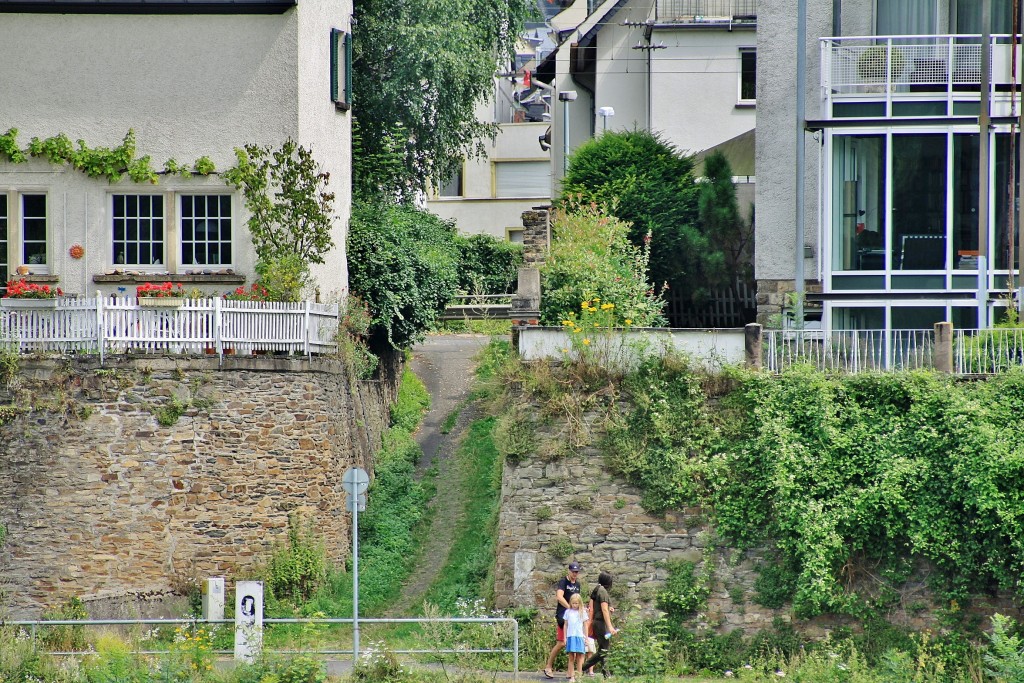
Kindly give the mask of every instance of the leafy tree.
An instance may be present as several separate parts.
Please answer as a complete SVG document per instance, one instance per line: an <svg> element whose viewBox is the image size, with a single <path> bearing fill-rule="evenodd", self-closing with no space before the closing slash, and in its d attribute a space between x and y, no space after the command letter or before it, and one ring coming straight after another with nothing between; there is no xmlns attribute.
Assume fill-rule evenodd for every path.
<svg viewBox="0 0 1024 683"><path fill-rule="evenodd" d="M646 236L650 234L650 263L648 277L652 283L668 282L672 288L682 288L696 301L708 292L708 281L703 265L709 256L709 242L698 226L698 189L692 178L693 160L655 133L642 130L618 132L609 131L579 147L571 157L560 201L573 200L603 206L613 216L633 225L628 235L634 245L641 247Z"/></svg>
<svg viewBox="0 0 1024 683"><path fill-rule="evenodd" d="M278 150L251 144L235 150L238 165L224 173L225 182L241 190L251 215L248 227L257 256L261 261L268 262L295 255L305 264L324 263L324 256L333 245L331 233L335 195L326 190L329 176L314 160L311 152L288 138Z"/></svg>
<svg viewBox="0 0 1024 683"><path fill-rule="evenodd" d="M459 159L483 152L482 139L494 136L495 125L476 120L475 107L492 95L494 70L512 58L514 44L530 5L529 0L502 0L498 2L476 2L472 0L356 0L354 7L356 31L353 54L353 102L358 121L358 135L354 141L354 184L363 197L382 195L408 200L425 188L428 179L449 176ZM381 150L389 160L389 152L398 152L401 164L378 165Z"/></svg>
<svg viewBox="0 0 1024 683"><path fill-rule="evenodd" d="M704 181L699 186L698 206L700 227L712 248L708 250L704 266L710 282L718 287L728 289L737 305L742 304L738 288L738 281L752 281L751 250L753 243L753 223L745 220L739 212L730 164L722 152L716 151L706 157L704 163Z"/></svg>
<svg viewBox="0 0 1024 683"><path fill-rule="evenodd" d="M431 213L408 206L380 202L354 204L348 239L349 288L367 303L372 319L370 338L378 348L383 341L396 348L404 348L421 339L427 329L431 328L451 299L457 289L459 256L454 226Z"/></svg>

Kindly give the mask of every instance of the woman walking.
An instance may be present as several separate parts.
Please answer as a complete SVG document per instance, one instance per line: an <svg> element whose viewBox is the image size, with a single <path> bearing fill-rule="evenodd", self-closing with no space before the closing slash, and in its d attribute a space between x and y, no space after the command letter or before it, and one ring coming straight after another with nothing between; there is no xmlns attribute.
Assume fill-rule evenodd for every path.
<svg viewBox="0 0 1024 683"><path fill-rule="evenodd" d="M605 660L611 636L618 632L613 626L611 616L613 609L610 604L610 597L608 592L613 582L612 576L606 572L601 572L598 578L598 586L595 587L590 596L593 632L598 647L597 652L590 656L583 664L582 669L587 670L599 664L606 679L610 675L605 664Z"/></svg>

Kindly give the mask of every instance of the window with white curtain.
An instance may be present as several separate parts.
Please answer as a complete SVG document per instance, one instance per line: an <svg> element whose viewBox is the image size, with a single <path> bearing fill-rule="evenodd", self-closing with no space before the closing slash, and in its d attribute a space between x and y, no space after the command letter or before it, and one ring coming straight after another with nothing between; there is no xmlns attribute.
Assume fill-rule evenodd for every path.
<svg viewBox="0 0 1024 683"><path fill-rule="evenodd" d="M876 0L876 35L933 35L938 33L937 13L937 0Z"/></svg>
<svg viewBox="0 0 1024 683"><path fill-rule="evenodd" d="M499 198L544 198L550 196L551 189L551 169L549 161L510 161L510 162L495 162L495 196Z"/></svg>

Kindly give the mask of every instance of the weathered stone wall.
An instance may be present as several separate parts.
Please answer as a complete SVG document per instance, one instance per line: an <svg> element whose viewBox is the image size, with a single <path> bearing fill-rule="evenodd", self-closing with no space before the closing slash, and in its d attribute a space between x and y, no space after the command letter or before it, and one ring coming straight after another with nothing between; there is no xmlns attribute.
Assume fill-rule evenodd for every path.
<svg viewBox="0 0 1024 683"><path fill-rule="evenodd" d="M740 628L749 633L771 628L776 619L791 623L808 637L821 637L836 626L856 626L853 619L829 614L810 620L795 620L789 608L769 609L754 602L758 566L766 560L764 550L738 550L718 538L701 508L691 508L657 517L645 513L641 505L641 491L608 472L601 451L588 445L569 458L554 443L583 435L579 442L600 443L602 416L593 410L582 415L574 428L548 418L536 431L539 452L504 466L501 507L498 532L495 592L497 607L534 606L553 617L555 583L565 575L569 560L580 562L585 592L595 586L599 571L608 571L616 578L611 595L620 615L636 609L645 617L657 613L656 599L668 575L667 563L684 560L696 564L696 574L709 576L707 605L685 624L689 628L728 632ZM921 566L898 591L885 613L891 623L916 631L942 626L937 615L949 605L938 603L925 583L929 568ZM1024 616L1020 603L1004 590L995 595L974 600L967 610L983 620L996 611L1016 617ZM853 557L843 576L863 596L877 595L880 585L869 566L860 566ZM542 410L537 406L529 412L540 415Z"/></svg>
<svg viewBox="0 0 1024 683"><path fill-rule="evenodd" d="M7 422L0 427L0 522L8 529L6 545L0 551L0 575L12 614L36 615L41 607L72 595L99 602L168 593L192 576L229 576L268 557L273 544L283 540L291 512L313 521L334 561L343 560L350 546L349 518L343 508L342 473L353 465L372 471L371 460L386 427L394 386L384 382L353 382L337 361L272 358L226 358L222 367L213 359L147 357L109 360L102 368L93 359L37 362L26 366L0 400ZM170 427L158 424L157 413L172 414L176 405L184 411Z"/></svg>
<svg viewBox="0 0 1024 683"><path fill-rule="evenodd" d="M546 259L550 244L549 212L543 208L523 212L522 217L523 228L524 266L535 268L541 266Z"/></svg>

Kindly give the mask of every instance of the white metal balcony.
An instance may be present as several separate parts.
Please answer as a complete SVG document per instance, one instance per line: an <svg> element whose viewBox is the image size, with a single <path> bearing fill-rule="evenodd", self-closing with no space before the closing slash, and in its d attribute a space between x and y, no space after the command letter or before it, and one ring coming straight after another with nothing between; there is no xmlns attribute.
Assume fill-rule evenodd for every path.
<svg viewBox="0 0 1024 683"><path fill-rule="evenodd" d="M661 24L711 25L718 24L756 24L757 10L757 0L658 0L656 6L656 23Z"/></svg>
<svg viewBox="0 0 1024 683"><path fill-rule="evenodd" d="M981 79L981 35L915 35L911 36L884 36L828 37L820 39L822 92L824 101L930 98L971 99L971 93L978 96ZM996 99L1003 93L1008 93L1015 82L1019 86L1024 65L1021 61L1021 48L1019 40L1017 47L1016 74L1013 73L1010 35L992 35L990 45L991 54L990 87Z"/></svg>

